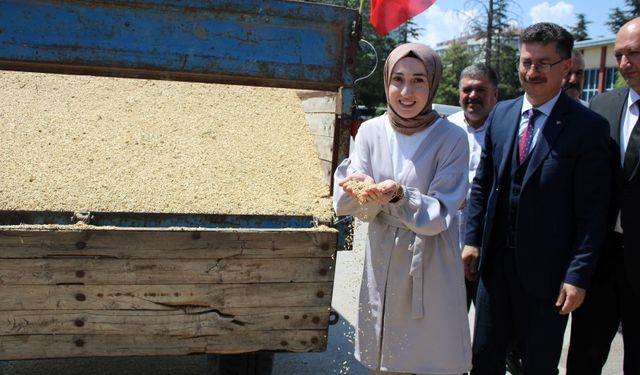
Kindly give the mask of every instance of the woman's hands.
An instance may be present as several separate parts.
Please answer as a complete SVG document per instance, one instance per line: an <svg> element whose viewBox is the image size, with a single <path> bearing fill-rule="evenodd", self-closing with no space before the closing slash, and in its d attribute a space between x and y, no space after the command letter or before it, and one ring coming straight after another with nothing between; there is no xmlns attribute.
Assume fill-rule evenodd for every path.
<svg viewBox="0 0 640 375"><path fill-rule="evenodd" d="M393 180L386 180L377 184L378 190L375 198L377 203L384 204L389 203L390 200L394 198L401 188L400 184Z"/></svg>
<svg viewBox="0 0 640 375"><path fill-rule="evenodd" d="M390 179L376 184L374 180L371 177L361 173L356 173L346 177L337 184L346 192L356 199L362 204L371 203L385 204L395 197L401 187L399 183Z"/></svg>

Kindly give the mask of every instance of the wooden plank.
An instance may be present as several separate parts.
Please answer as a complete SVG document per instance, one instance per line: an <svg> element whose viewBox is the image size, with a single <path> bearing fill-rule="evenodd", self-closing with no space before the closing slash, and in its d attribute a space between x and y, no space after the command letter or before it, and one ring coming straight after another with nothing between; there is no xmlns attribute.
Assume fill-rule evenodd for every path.
<svg viewBox="0 0 640 375"><path fill-rule="evenodd" d="M327 161L331 161L333 150L333 137L315 136L314 141L318 155L321 160Z"/></svg>
<svg viewBox="0 0 640 375"><path fill-rule="evenodd" d="M332 162L328 161L321 160L321 164L322 174L324 179L327 184L330 194L331 192L331 182L333 174L332 167Z"/></svg>
<svg viewBox="0 0 640 375"><path fill-rule="evenodd" d="M319 330L278 330L237 332L231 335L183 336L117 335L21 335L3 336L0 342L0 360L102 356L180 355L209 353L230 354L264 350L300 352L322 351L326 350L327 334L326 328Z"/></svg>
<svg viewBox="0 0 640 375"><path fill-rule="evenodd" d="M46 230L44 225L40 231L33 226L28 229L0 229L0 258L88 257L102 257L120 259L142 259L147 258L180 259L184 258L197 259L285 257L331 257L336 250L337 230L280 230L276 231L240 230L234 231L214 230L138 229L133 230L111 229L74 229L74 225L66 229Z"/></svg>
<svg viewBox="0 0 640 375"><path fill-rule="evenodd" d="M307 306L330 307L333 283L328 282L318 283L282 283L182 285L31 285L26 291L24 286L0 285L0 311L13 310L148 310L166 311L189 308L207 308L223 310L231 308L270 307L302 307Z"/></svg>
<svg viewBox="0 0 640 375"><path fill-rule="evenodd" d="M303 108L305 113L327 113L336 114L336 93L332 92L314 92L310 95L306 96L299 94L297 95L303 99Z"/></svg>
<svg viewBox="0 0 640 375"><path fill-rule="evenodd" d="M232 335L238 332L252 331L321 329L328 326L329 306L323 307L234 308L221 310L215 309L195 308L182 310L162 311L130 310L99 310L61 311L57 310L7 311L0 312L0 340L6 335L71 334L114 335L125 335L132 332L141 335L196 336L207 335Z"/></svg>
<svg viewBox="0 0 640 375"><path fill-rule="evenodd" d="M230 258L215 260L198 260L182 259L178 261L162 259L121 260L117 259L6 259L0 262L0 285L32 285L81 284L89 285L112 284L134 285L139 284L154 284L158 285L175 284L244 283L281 282L319 282L332 280L335 260L328 258L241 259Z"/></svg>
<svg viewBox="0 0 640 375"><path fill-rule="evenodd" d="M305 115L310 131L311 135L318 136L333 137L334 133L335 122L336 118L334 113L306 113Z"/></svg>

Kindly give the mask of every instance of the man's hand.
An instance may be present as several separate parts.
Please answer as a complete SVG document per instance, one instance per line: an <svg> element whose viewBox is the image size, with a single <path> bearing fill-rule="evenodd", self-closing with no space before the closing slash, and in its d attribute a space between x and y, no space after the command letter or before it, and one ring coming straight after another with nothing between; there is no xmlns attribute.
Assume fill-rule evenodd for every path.
<svg viewBox="0 0 640 375"><path fill-rule="evenodd" d="M464 268L465 276L467 280L472 281L477 279L478 275L477 269L478 265L479 256L480 252L478 247L473 246L465 245L462 252L462 257Z"/></svg>
<svg viewBox="0 0 640 375"><path fill-rule="evenodd" d="M578 308L583 302L586 294L586 290L567 283L563 283L560 289L559 295L556 303L556 307L561 307L560 314L564 315L568 314Z"/></svg>

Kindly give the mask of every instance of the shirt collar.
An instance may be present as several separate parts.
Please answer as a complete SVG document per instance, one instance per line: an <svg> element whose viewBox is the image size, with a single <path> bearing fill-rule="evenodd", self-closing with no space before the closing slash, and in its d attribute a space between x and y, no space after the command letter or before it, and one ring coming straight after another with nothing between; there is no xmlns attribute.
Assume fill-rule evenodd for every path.
<svg viewBox="0 0 640 375"><path fill-rule="evenodd" d="M562 91L560 90L554 97L540 106L535 108L543 114L548 117L556 103ZM523 95L523 103L521 111L521 115L533 107L533 106L527 99L527 95Z"/></svg>
<svg viewBox="0 0 640 375"><path fill-rule="evenodd" d="M639 94L632 88L630 88L629 91L627 103L627 109L630 109L633 104L640 100L640 94Z"/></svg>
<svg viewBox="0 0 640 375"><path fill-rule="evenodd" d="M470 125L467 120L463 112L464 123L466 124L467 130L469 133L473 133L482 132L484 129L486 125L486 119L485 121L480 127L476 128Z"/></svg>

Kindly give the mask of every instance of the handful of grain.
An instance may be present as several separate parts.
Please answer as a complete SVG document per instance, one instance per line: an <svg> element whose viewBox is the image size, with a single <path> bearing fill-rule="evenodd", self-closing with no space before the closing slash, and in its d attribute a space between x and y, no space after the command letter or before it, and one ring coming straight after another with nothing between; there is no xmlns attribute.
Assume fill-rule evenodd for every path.
<svg viewBox="0 0 640 375"><path fill-rule="evenodd" d="M369 182L353 180L345 182L344 186L352 190L357 197L360 204L366 204L366 197L364 197L365 191L378 185Z"/></svg>

